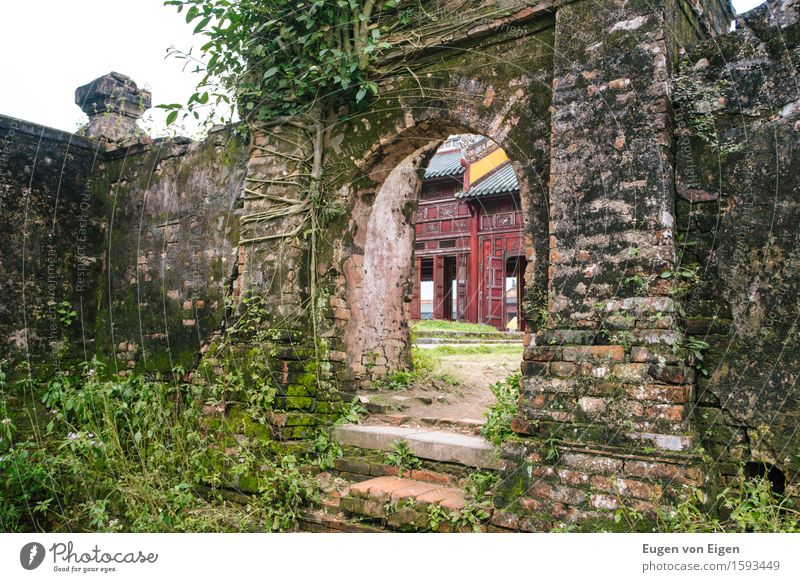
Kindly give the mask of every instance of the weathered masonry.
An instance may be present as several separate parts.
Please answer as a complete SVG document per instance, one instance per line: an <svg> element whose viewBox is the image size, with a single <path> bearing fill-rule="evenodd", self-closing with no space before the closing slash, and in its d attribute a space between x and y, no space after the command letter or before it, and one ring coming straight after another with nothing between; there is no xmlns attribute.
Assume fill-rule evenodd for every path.
<svg viewBox="0 0 800 582"><path fill-rule="evenodd" d="M446 36L421 36L404 54L415 72L386 80L381 100L359 111L334 111L323 128L296 121L253 130L249 147L221 130L202 143L126 138L98 131L85 138L2 117L0 332L2 356L58 367L62 358L101 357L119 370L162 370L195 364L226 320L225 304L253 295L267 298L264 325L274 332L270 363L281 398L284 439L301 438L331 410L330 403L409 363L413 252L420 170L448 135L483 134L507 152L518 180L526 235L526 343L519 413L502 451L500 490L493 519L496 528L543 531L560 522L604 519L621 504L646 512L675 498L684 483L714 488L739 471L768 472L778 486L796 492L800 444L798 297L800 169L800 2L775 0L740 17L731 33L732 8L722 0L608 0L475 2L427 2L427 10L453 25ZM312 214L296 179L315 139L324 143L323 172L331 178L323 213ZM80 308L82 327L61 331L53 307L63 300ZM305 237L309 219L321 227ZM61 350L65 334L72 351Z"/></svg>

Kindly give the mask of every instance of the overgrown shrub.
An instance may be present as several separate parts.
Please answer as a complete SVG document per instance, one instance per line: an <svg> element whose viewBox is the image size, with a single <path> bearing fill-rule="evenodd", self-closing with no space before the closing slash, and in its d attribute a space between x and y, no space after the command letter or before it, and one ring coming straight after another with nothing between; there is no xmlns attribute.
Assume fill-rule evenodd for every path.
<svg viewBox="0 0 800 582"><path fill-rule="evenodd" d="M676 532L725 532L729 533L800 532L800 514L796 500L775 493L770 482L765 477L746 478L741 474L737 483L722 490L710 504L706 502L705 495L697 489L689 489L673 511L659 513L658 527L659 531Z"/></svg>
<svg viewBox="0 0 800 582"><path fill-rule="evenodd" d="M42 397L51 414L43 432L27 440L16 441L14 424L6 415L7 388L3 379L2 417L3 439L0 443L0 525L4 531L119 531L142 532L204 531L280 531L295 526L298 508L314 496L313 480L301 471L294 456L276 456L265 442L236 441L221 424L212 429L201 413L209 390L205 387L177 380L145 379L139 376L104 379L102 367L97 361L85 366L81 374L59 375L49 382ZM255 476L260 495L249 499L240 496L235 504L225 500L219 487L246 475Z"/></svg>

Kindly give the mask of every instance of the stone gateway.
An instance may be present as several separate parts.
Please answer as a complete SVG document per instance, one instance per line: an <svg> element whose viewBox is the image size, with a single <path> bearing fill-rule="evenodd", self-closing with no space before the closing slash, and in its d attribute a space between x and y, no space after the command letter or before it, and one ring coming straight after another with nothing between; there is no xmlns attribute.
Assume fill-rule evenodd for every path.
<svg viewBox="0 0 800 582"><path fill-rule="evenodd" d="M322 128L299 120L252 129L246 143L235 128L215 128L204 141L148 138L134 124L152 98L126 76L113 72L78 89L76 99L91 118L86 130L75 135L0 116L0 238L0 359L23 358L51 369L95 355L120 374L164 372L213 360L213 345L250 297L263 297L271 348L266 364L278 394L270 431L285 442L301 441L336 417L337 406L373 383L411 364L410 318L421 306L415 300L415 241L424 169L447 137L474 133L506 153L517 182L522 233L517 235L520 329L526 330L519 407L497 465L501 485L493 500L492 530L544 531L564 522L585 523L610 518L621 508L651 515L676 501L685 484L715 491L743 472L768 476L776 491L796 494L800 444L800 334L797 327L800 292L800 94L800 2L772 0L737 19L726 0L518 0L461 2L456 14L445 0L430 0L430 11L454 22L445 36L425 37L404 56L414 68L385 80L379 98L362 109L335 111ZM430 484L405 491L396 476L371 474L368 460L349 473L383 480L351 492L351 511L373 511L380 495L454 499L452 490ZM328 197L322 209L304 198L301 180L315 139L321 142ZM63 300L79 310L83 327L61 334L53 307ZM468 266L452 264L449 282ZM422 439L439 456L443 443ZM361 435L377 450L383 440ZM453 443L462 453L474 444Z"/></svg>

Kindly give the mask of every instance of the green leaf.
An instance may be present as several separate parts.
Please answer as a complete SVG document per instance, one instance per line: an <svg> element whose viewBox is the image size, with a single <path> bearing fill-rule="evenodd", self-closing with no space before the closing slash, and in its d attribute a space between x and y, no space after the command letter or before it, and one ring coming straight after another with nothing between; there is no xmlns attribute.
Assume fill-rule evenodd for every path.
<svg viewBox="0 0 800 582"><path fill-rule="evenodd" d="M193 33L196 34L203 30L210 21L212 17L208 16L207 16L200 21L194 29Z"/></svg>
<svg viewBox="0 0 800 582"><path fill-rule="evenodd" d="M169 126L175 122L178 116L179 112L178 110L173 110L167 115L166 120L166 125Z"/></svg>
<svg viewBox="0 0 800 582"><path fill-rule="evenodd" d="M367 92L367 88L363 87L362 88L361 87L357 93L356 98L356 102L361 102L365 96Z"/></svg>

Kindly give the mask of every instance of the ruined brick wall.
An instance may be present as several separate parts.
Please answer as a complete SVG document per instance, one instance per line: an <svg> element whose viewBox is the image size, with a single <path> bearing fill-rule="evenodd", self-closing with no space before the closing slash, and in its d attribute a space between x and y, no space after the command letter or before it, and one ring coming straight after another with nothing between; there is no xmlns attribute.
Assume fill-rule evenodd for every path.
<svg viewBox="0 0 800 582"><path fill-rule="evenodd" d="M44 373L98 356L114 371L170 371L174 366L194 367L204 346L224 323L224 296L236 278L238 249L238 219L236 214L247 149L227 131L214 133L202 143L180 140L136 141L121 148L11 118L0 118L0 134L4 147L0 183L2 199L2 263L0 357L16 362L30 358L33 364L45 364ZM62 305L78 313L67 322L56 310Z"/></svg>
<svg viewBox="0 0 800 582"><path fill-rule="evenodd" d="M689 52L676 81L680 95L676 132L678 230L682 236L684 266L698 265L699 281L692 288L684 304L689 335L712 346L703 364L708 373L698 375L696 420L702 431L703 446L716 461L713 469L726 476L734 476L749 462L777 465L791 482L797 471L800 446L797 382L800 365L800 337L797 330L800 257L800 238L796 227L800 218L800 107L797 72L800 68L800 3L794 1L770 2L740 18L738 30Z"/></svg>
<svg viewBox="0 0 800 582"><path fill-rule="evenodd" d="M0 359L46 366L48 370L65 368L74 362L75 353L70 353L66 344L79 341L82 331L79 324L66 325L57 311L63 302L78 313L78 322L92 322L97 312L97 283L101 269L101 251L106 231L104 221L106 198L98 192L94 177L99 171L105 151L102 145L65 132L54 130L16 119L0 116L0 270Z"/></svg>
<svg viewBox="0 0 800 582"><path fill-rule="evenodd" d="M202 142L159 140L154 143L120 148L108 154L103 171L107 231L102 257L104 269L98 288L101 304L93 328L98 347L114 370L169 371L174 367L193 368L213 335L221 330L225 319L225 296L231 294L237 275L240 195L246 159L246 146L228 131L213 132Z"/></svg>
<svg viewBox="0 0 800 582"><path fill-rule="evenodd" d="M525 352L519 414L512 425L517 435L504 445L500 492L495 502L504 509L495 514L496 525L531 530L547 529L557 522L574 521L590 527L623 506L652 516L655 504L672 504L684 484L703 485L704 477L696 432L691 422L694 370L683 348L684 334L680 303L674 292L674 282L662 276L676 265L672 116L670 80L676 57L702 37L721 32L696 12L676 12L676 3L572 3L557 10L552 130L550 256L547 330L538 330ZM730 7L722 6L718 21L723 21Z"/></svg>

